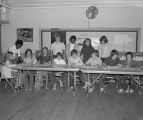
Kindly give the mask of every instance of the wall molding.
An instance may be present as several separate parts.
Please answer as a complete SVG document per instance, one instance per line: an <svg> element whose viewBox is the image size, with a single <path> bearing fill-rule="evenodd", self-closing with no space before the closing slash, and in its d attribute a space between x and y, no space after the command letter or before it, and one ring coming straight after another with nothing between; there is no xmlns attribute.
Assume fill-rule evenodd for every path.
<svg viewBox="0 0 143 120"><path fill-rule="evenodd" d="M78 0L74 1L76 0L70 1L65 1L67 0L63 1L59 0L54 1L50 1L50 0L46 2L40 2L41 1L39 0L39 2L30 2L31 1L29 0L29 2L26 2L23 1L15 3L11 2L9 3L12 7L17 9L26 8L45 8L49 7L47 8L52 7L86 7L91 5L100 6L108 6L106 7L115 6L142 6L143 8L143 1L139 0L135 1L137 0L128 1L130 0L106 0L108 1L100 0L95 1L91 0L85 1L84 0L76 1Z"/></svg>

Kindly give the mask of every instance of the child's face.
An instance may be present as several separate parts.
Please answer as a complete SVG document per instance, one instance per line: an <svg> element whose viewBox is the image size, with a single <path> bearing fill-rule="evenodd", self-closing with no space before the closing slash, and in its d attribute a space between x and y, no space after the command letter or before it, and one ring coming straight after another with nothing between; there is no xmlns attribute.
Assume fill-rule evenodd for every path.
<svg viewBox="0 0 143 120"><path fill-rule="evenodd" d="M47 50L45 49L43 49L43 55L46 56L47 54Z"/></svg>
<svg viewBox="0 0 143 120"><path fill-rule="evenodd" d="M92 53L92 57L95 58L97 58L97 53Z"/></svg>
<svg viewBox="0 0 143 120"><path fill-rule="evenodd" d="M105 43L103 39L101 42L101 44L103 44L104 46Z"/></svg>
<svg viewBox="0 0 143 120"><path fill-rule="evenodd" d="M16 49L20 49L22 47L19 43L17 46L16 44Z"/></svg>
<svg viewBox="0 0 143 120"><path fill-rule="evenodd" d="M56 37L55 38L56 42L59 43L60 41L60 37L58 36Z"/></svg>
<svg viewBox="0 0 143 120"><path fill-rule="evenodd" d="M8 54L8 57L10 60L13 59L13 54Z"/></svg>
<svg viewBox="0 0 143 120"><path fill-rule="evenodd" d="M26 55L26 57L31 58L32 55L30 51L28 51Z"/></svg>
<svg viewBox="0 0 143 120"><path fill-rule="evenodd" d="M127 55L127 60L130 61L132 60L131 55Z"/></svg>
<svg viewBox="0 0 143 120"><path fill-rule="evenodd" d="M62 59L60 55L58 55L57 58L59 60L61 60Z"/></svg>
<svg viewBox="0 0 143 120"><path fill-rule="evenodd" d="M85 45L88 46L90 45L90 41L88 40L86 40Z"/></svg>
<svg viewBox="0 0 143 120"><path fill-rule="evenodd" d="M75 58L77 58L77 54L75 53L73 53L72 57Z"/></svg>
<svg viewBox="0 0 143 120"><path fill-rule="evenodd" d="M74 45L76 40L75 39L71 39L70 43L71 41L72 45L73 43Z"/></svg>
<svg viewBox="0 0 143 120"><path fill-rule="evenodd" d="M114 60L119 56L117 55L113 55L112 58Z"/></svg>

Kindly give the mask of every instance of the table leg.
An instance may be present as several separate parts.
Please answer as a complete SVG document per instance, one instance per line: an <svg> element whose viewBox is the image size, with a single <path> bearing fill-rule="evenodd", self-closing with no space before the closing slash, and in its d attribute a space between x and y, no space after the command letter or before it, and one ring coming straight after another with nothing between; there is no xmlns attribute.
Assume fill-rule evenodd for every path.
<svg viewBox="0 0 143 120"><path fill-rule="evenodd" d="M49 80L48 75L49 77L49 72L47 72L46 77L46 89L50 89L48 87L48 82Z"/></svg>
<svg viewBox="0 0 143 120"><path fill-rule="evenodd" d="M90 80L89 79L89 72L88 75L88 82L87 93L87 97L88 95L90 87L97 81L98 78L99 79L102 75L102 73L100 73L96 79L91 83L91 85L89 85ZM101 86L101 85L100 84L100 86Z"/></svg>
<svg viewBox="0 0 143 120"><path fill-rule="evenodd" d="M74 70L74 92L76 88L76 72Z"/></svg>
<svg viewBox="0 0 143 120"><path fill-rule="evenodd" d="M88 84L87 85L87 98L89 94L89 87L90 89L89 81L90 83L89 77L89 73L87 73L88 77L87 75L87 80Z"/></svg>
<svg viewBox="0 0 143 120"><path fill-rule="evenodd" d="M67 90L68 90L70 83L69 77L70 73L69 71L68 73L68 77L67 86Z"/></svg>
<svg viewBox="0 0 143 120"><path fill-rule="evenodd" d="M138 82L134 77L133 75L130 75L140 88L143 90L143 88L140 84L139 82L138 84Z"/></svg>

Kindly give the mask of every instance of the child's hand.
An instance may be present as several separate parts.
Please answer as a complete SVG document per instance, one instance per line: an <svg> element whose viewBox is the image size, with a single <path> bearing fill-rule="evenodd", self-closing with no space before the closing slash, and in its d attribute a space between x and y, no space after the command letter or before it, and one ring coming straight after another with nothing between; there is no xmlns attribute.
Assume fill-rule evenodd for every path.
<svg viewBox="0 0 143 120"><path fill-rule="evenodd" d="M110 66L106 66L108 67L106 68L110 70L112 68Z"/></svg>

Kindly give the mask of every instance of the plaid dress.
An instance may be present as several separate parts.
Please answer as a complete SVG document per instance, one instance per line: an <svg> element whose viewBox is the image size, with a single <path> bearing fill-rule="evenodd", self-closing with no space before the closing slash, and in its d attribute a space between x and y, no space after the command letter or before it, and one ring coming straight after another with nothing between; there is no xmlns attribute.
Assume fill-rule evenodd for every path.
<svg viewBox="0 0 143 120"><path fill-rule="evenodd" d="M34 88L36 89L40 89L43 85L43 77L48 77L49 72L45 71L37 71L35 75L35 83ZM50 55L45 56L45 57L42 55L40 55L37 59L37 60L40 64L49 63L47 62L51 61L51 59Z"/></svg>
<svg viewBox="0 0 143 120"><path fill-rule="evenodd" d="M15 82L15 88L19 88L23 87L24 74L16 70L12 70L11 73L12 78L14 78Z"/></svg>

